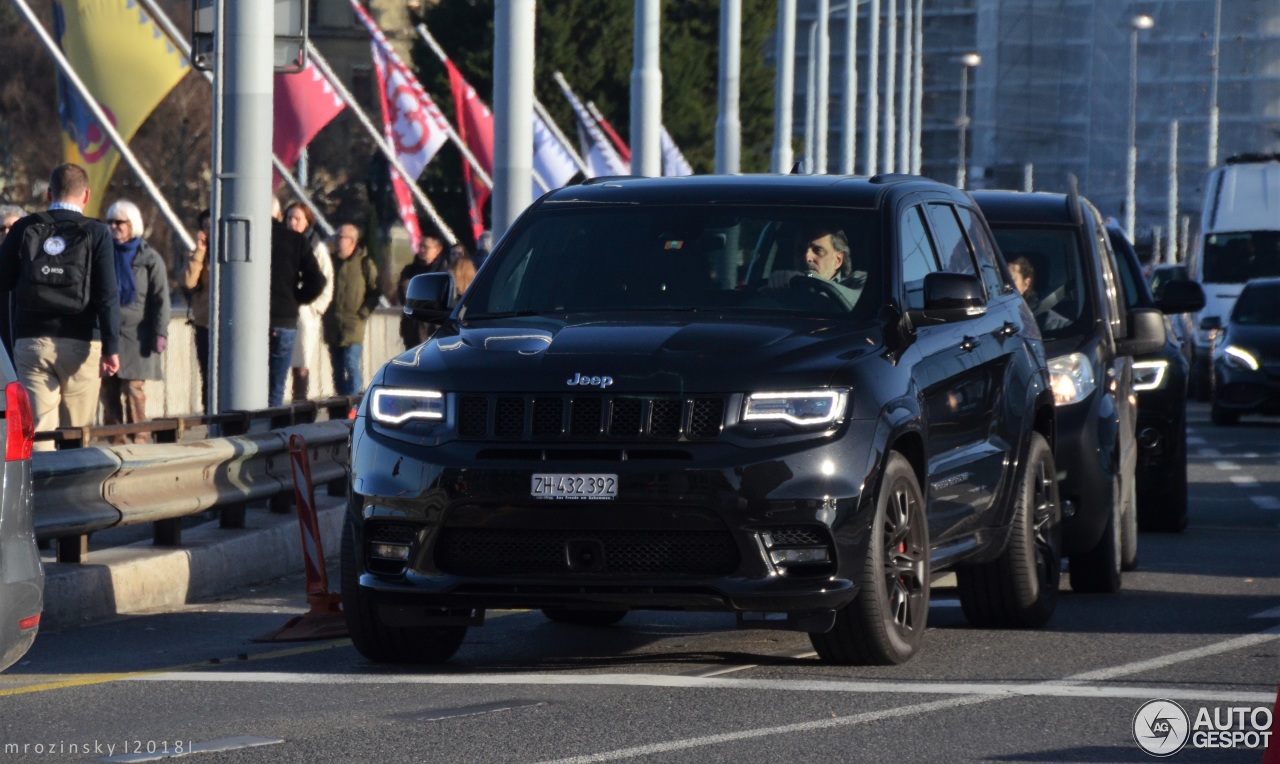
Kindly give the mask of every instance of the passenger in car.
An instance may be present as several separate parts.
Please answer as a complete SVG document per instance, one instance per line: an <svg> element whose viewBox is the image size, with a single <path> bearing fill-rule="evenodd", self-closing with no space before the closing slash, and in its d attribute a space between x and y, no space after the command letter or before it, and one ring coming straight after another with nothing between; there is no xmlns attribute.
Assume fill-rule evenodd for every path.
<svg viewBox="0 0 1280 764"><path fill-rule="evenodd" d="M1050 308L1043 310L1039 309L1040 299L1034 288L1035 276L1035 268L1025 256L1019 256L1009 262L1009 271L1015 286L1031 308L1042 330L1049 331L1063 328L1070 324L1070 320Z"/></svg>

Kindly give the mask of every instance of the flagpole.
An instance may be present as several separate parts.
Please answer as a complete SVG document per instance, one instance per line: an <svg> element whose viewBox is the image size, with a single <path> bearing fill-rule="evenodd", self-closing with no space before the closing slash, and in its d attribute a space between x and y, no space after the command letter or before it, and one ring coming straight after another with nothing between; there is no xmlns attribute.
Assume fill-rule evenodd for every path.
<svg viewBox="0 0 1280 764"><path fill-rule="evenodd" d="M493 184L470 151L461 140L450 124L447 130L451 139L468 158L474 169L481 174L482 178L487 186L492 190ZM423 40L442 62L447 63L449 59L443 50L427 30L424 24L419 24L416 28ZM534 179L544 193L550 189L549 185L534 168L533 173ZM585 166L578 157L574 156L580 166ZM557 136L558 129L552 133ZM544 117L544 122L548 121Z"/></svg>
<svg viewBox="0 0 1280 764"><path fill-rule="evenodd" d="M332 236L335 230L321 211L315 204L275 153L273 151L272 156L273 166L303 204L312 211L318 224L327 236ZM145 9L159 25L172 42L190 62L191 50L189 43L159 6L155 5L155 0L139 0ZM209 70L201 70L204 79L212 85L213 75Z"/></svg>
<svg viewBox="0 0 1280 764"><path fill-rule="evenodd" d="M405 182L414 198L451 245L458 243L457 238L440 217L432 204L399 160L394 151L338 77L334 74L327 61L309 40L307 54L339 96L354 113L393 168Z"/></svg>
<svg viewBox="0 0 1280 764"><path fill-rule="evenodd" d="M587 111L585 107L569 85L561 72L557 71L552 74L554 79L569 102L576 115L590 120L594 120ZM610 153L618 166L622 166L623 160L598 124L584 125L590 133L593 129L595 134L591 136L593 142ZM606 162L610 158L606 157Z"/></svg>
<svg viewBox="0 0 1280 764"><path fill-rule="evenodd" d="M185 227L133 153L59 48L27 4L26 0L13 0L58 67L76 89L118 151L129 165L168 222L189 249L195 250L195 243L188 234Z"/></svg>

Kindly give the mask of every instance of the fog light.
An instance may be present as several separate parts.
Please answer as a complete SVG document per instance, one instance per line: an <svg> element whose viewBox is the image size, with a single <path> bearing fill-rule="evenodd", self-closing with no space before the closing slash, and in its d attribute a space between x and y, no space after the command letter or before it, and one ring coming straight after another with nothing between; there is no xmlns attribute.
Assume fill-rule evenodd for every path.
<svg viewBox="0 0 1280 764"><path fill-rule="evenodd" d="M783 565L831 562L828 548L787 548L771 550L770 555L775 565Z"/></svg>
<svg viewBox="0 0 1280 764"><path fill-rule="evenodd" d="M408 559L410 547L406 544L372 542L370 545L370 556L374 558L404 562Z"/></svg>

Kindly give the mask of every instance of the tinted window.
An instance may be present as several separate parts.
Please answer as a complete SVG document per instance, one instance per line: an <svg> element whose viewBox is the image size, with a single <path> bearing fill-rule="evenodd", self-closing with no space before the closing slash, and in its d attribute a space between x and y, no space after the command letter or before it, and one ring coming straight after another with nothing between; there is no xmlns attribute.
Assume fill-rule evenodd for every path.
<svg viewBox="0 0 1280 764"><path fill-rule="evenodd" d="M1243 283L1255 278L1280 276L1280 232L1271 231L1213 234L1206 236L1203 255L1203 282L1208 283Z"/></svg>
<svg viewBox="0 0 1280 764"><path fill-rule="evenodd" d="M885 269L879 234L879 214L871 210L819 210L773 206L741 208L696 205L615 207L566 205L560 209L545 205L494 254L463 302L463 319L509 313L550 314L646 310L780 312L830 315L873 314L881 302L876 295ZM818 231L844 243L846 264L836 280L837 299L825 298L809 283L804 244Z"/></svg>
<svg viewBox="0 0 1280 764"><path fill-rule="evenodd" d="M1082 247L1074 229L1058 227L1000 227L993 230L998 245L1011 269L1029 264L1032 276L1030 285L1024 296L1036 317L1046 338L1065 337L1079 332L1074 325L1092 320L1090 287L1082 269L1081 253Z"/></svg>
<svg viewBox="0 0 1280 764"><path fill-rule="evenodd" d="M947 272L977 275L972 253L951 205L945 204L929 204L929 208L931 221L941 262L942 269Z"/></svg>
<svg viewBox="0 0 1280 764"><path fill-rule="evenodd" d="M929 236L922 206L909 208L903 215L900 227L902 242L901 253L902 277L906 294L908 309L922 309L924 305L923 300L923 282L926 274L941 270L933 243Z"/></svg>
<svg viewBox="0 0 1280 764"><path fill-rule="evenodd" d="M1239 324L1275 326L1280 325L1280 286L1270 285L1264 286L1254 285L1245 288L1238 299L1231 315L1230 322Z"/></svg>
<svg viewBox="0 0 1280 764"><path fill-rule="evenodd" d="M976 254L981 275L987 290L989 299L994 299L1005 291L1007 284L1003 266L999 262L995 248L985 228L981 223L979 216L966 207L955 207L955 211L963 226L973 249Z"/></svg>

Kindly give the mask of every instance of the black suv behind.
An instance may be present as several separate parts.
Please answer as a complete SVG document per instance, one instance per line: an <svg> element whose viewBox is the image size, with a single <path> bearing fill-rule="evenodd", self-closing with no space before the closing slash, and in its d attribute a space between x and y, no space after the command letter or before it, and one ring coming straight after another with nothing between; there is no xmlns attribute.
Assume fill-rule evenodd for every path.
<svg viewBox="0 0 1280 764"><path fill-rule="evenodd" d="M448 659L489 608L541 608L552 621L610 625L634 608L735 612L740 626L806 630L822 659L842 663L898 663L914 654L926 625L931 574L957 567L962 604L972 623L1033 627L1047 622L1057 603L1060 517L1053 460L1054 410L1039 332L1026 304L1011 286L982 216L969 198L949 186L913 177L702 176L676 179L610 179L553 191L529 208L502 240L457 306L448 274L419 275L409 286L406 313L444 325L430 341L390 361L375 376L353 424L351 500L342 549L342 589L354 645L373 661L433 662Z"/></svg>
<svg viewBox="0 0 1280 764"><path fill-rule="evenodd" d="M974 193L1012 270L1032 275L1025 295L1043 332L1057 411L1058 439L1055 451L1064 505L1063 536L1072 589L1090 592L1115 592L1122 584L1121 571L1137 565L1136 469L1139 454L1136 437L1137 407L1132 356L1156 352L1165 343L1164 316L1153 307L1130 307L1125 300L1116 259L1102 218L1094 206L1078 194L1026 193L1007 191L980 191Z"/></svg>

